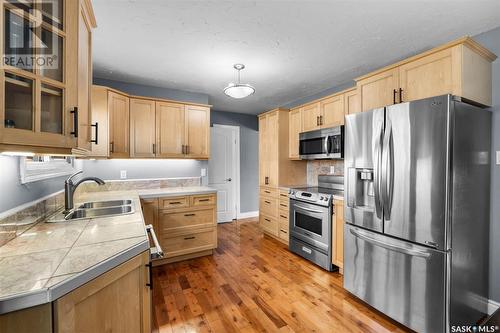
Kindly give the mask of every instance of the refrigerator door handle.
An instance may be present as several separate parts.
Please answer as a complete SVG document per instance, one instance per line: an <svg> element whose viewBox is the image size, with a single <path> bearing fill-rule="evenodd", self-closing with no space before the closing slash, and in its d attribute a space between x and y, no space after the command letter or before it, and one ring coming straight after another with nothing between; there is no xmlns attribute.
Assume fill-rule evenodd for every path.
<svg viewBox="0 0 500 333"><path fill-rule="evenodd" d="M386 125L386 130L384 136L383 142L382 157L382 182L381 180L382 188L382 193L384 212L387 220L390 220L392 203L393 168L393 161L392 152L393 148L392 141L392 125L391 121L387 118Z"/></svg>
<svg viewBox="0 0 500 333"><path fill-rule="evenodd" d="M428 258L432 255L429 252L416 249L407 248L407 247L398 246L384 242L375 238L371 237L364 232L350 228L350 233L356 237L380 247L393 251L396 251L405 254L424 258Z"/></svg>
<svg viewBox="0 0 500 333"><path fill-rule="evenodd" d="M377 131L376 129L377 136L374 145L374 155L376 160L374 164L374 183L375 207L377 218L382 218L382 212L383 202L380 191L381 185L381 176L382 152L383 130L383 122L379 120Z"/></svg>

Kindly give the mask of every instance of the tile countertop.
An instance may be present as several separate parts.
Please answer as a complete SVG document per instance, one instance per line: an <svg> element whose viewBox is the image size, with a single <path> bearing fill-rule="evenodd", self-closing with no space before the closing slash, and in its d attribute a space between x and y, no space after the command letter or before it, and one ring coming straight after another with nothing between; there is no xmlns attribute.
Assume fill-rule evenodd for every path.
<svg viewBox="0 0 500 333"><path fill-rule="evenodd" d="M148 190L97 192L83 193L77 202L127 199L131 199L134 207L134 214L78 220L69 222L49 223L40 222L0 248L0 314L17 310L53 301L122 263L149 249L149 242L141 209L139 198L147 198L208 193L213 193L217 190L207 187L185 187Z"/></svg>

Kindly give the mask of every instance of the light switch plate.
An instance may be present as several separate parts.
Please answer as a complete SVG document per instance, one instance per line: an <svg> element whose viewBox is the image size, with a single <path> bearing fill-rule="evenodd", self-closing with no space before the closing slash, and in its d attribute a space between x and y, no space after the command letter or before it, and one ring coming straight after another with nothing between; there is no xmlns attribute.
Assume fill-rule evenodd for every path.
<svg viewBox="0 0 500 333"><path fill-rule="evenodd" d="M202 168L201 171L201 176L204 177L207 175L206 168Z"/></svg>
<svg viewBox="0 0 500 333"><path fill-rule="evenodd" d="M500 165L500 151L496 151L496 164L499 165Z"/></svg>
<svg viewBox="0 0 500 333"><path fill-rule="evenodd" d="M126 179L127 177L127 171L125 170L120 170L120 179Z"/></svg>

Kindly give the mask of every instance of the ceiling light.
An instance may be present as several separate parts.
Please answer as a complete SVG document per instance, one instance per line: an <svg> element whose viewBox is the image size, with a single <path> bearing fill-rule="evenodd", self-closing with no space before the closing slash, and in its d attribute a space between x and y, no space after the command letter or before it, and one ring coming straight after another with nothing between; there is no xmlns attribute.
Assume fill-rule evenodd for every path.
<svg viewBox="0 0 500 333"><path fill-rule="evenodd" d="M238 72L238 83L230 83L224 90L224 92L227 96L238 99L244 98L255 93L255 88L252 86L248 84L242 84L240 81L240 71L246 67L242 64L236 64L233 66Z"/></svg>

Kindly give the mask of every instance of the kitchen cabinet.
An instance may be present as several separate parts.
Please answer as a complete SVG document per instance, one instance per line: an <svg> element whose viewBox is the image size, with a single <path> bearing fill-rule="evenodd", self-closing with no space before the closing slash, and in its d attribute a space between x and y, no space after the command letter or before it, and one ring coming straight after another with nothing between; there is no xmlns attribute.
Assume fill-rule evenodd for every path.
<svg viewBox="0 0 500 333"><path fill-rule="evenodd" d="M109 132L109 157L116 158L128 158L130 154L129 145L129 97L114 91L109 91L108 94Z"/></svg>
<svg viewBox="0 0 500 333"><path fill-rule="evenodd" d="M186 157L200 159L209 159L210 139L210 108L202 106L190 105L185 105L185 137L186 141L185 148Z"/></svg>
<svg viewBox="0 0 500 333"><path fill-rule="evenodd" d="M279 229L279 234L278 236L281 241L287 244L289 243L289 206L288 189L279 189L279 209L278 213Z"/></svg>
<svg viewBox="0 0 500 333"><path fill-rule="evenodd" d="M290 110L289 115L289 143L288 141L289 149L289 159L299 159L299 135L301 131L301 109L297 108Z"/></svg>
<svg viewBox="0 0 500 333"><path fill-rule="evenodd" d="M399 79L399 73L398 69L391 69L369 77L358 82L358 90L360 95L361 107L362 111L365 111L398 103Z"/></svg>
<svg viewBox="0 0 500 333"><path fill-rule="evenodd" d="M469 37L464 37L394 64L356 79L362 111L402 102L406 102L446 94L453 94L485 106L492 106L491 62L497 59L495 55Z"/></svg>
<svg viewBox="0 0 500 333"><path fill-rule="evenodd" d="M343 274L343 255L344 225L344 200L334 200L334 213L332 216L332 264L336 265L339 269L340 273Z"/></svg>
<svg viewBox="0 0 500 333"><path fill-rule="evenodd" d="M290 182L299 183L305 183L306 179L306 161L293 161L289 159L289 151L288 146L290 142L289 135L289 119L290 111L283 109L276 109L259 115L259 182L260 188L259 201L260 205L259 212L259 223L265 233L274 237L279 238L279 193L278 186L281 184L286 184Z"/></svg>
<svg viewBox="0 0 500 333"><path fill-rule="evenodd" d="M25 309L7 313L7 314L0 315L0 332L5 333L31 333L35 332L46 333L53 333L52 312L52 308L51 303L47 303Z"/></svg>
<svg viewBox="0 0 500 333"><path fill-rule="evenodd" d="M41 65L36 60L33 67L20 64L26 62L6 64L0 71L0 150L23 151L67 154L71 153L84 154L90 151L90 86L92 79L91 51L92 31L96 24L90 1L86 0L64 1L60 11L56 12L41 10L42 3L37 2L25 7L18 7L15 3L4 1L0 3L3 19L7 23L0 26L0 33L5 43L1 43L2 54L28 54L32 57L51 57L53 66ZM26 40L36 44L42 43L47 47L43 53L36 54L29 48L24 48L21 53L17 49L9 50L8 46L26 42ZM36 23L38 19L27 10L31 8L40 9L42 25Z"/></svg>
<svg viewBox="0 0 500 333"><path fill-rule="evenodd" d="M155 126L156 116L155 101L146 99L131 98L129 102L130 104L130 158L154 158L156 154L156 124Z"/></svg>
<svg viewBox="0 0 500 333"><path fill-rule="evenodd" d="M166 158L184 158L185 136L185 104L165 102L156 102L156 127L157 157Z"/></svg>
<svg viewBox="0 0 500 333"><path fill-rule="evenodd" d="M108 133L109 129L108 108L108 91L106 87L94 85L92 86L91 115L91 120L93 125L94 131L92 139L91 154L92 157L109 157L109 138Z"/></svg>
<svg viewBox="0 0 500 333"><path fill-rule="evenodd" d="M151 298L149 266L149 251L146 251L115 268L101 275L95 279L63 296L54 302L54 332L58 333L73 332L102 332L106 331L121 332L151 332Z"/></svg>
<svg viewBox="0 0 500 333"><path fill-rule="evenodd" d="M141 200L143 208L143 214L147 223L156 220L156 228L157 236L164 253L164 259L156 260L153 265L158 265L211 254L213 249L217 247L216 200L216 194L212 193L204 194L189 195L174 197L152 199L156 201L149 203L145 200ZM156 205L156 216L153 212Z"/></svg>
<svg viewBox="0 0 500 333"><path fill-rule="evenodd" d="M320 108L320 102L314 102L314 103L303 106L301 110L302 123L301 127L303 132L319 129L320 127L320 117L321 113Z"/></svg>
<svg viewBox="0 0 500 333"><path fill-rule="evenodd" d="M344 123L344 94L342 93L331 96L320 101L320 117L319 122L321 128L326 128L343 125Z"/></svg>
<svg viewBox="0 0 500 333"><path fill-rule="evenodd" d="M357 113L361 111L358 92L356 88L349 90L345 92L344 96L345 100L345 111L344 109L345 115Z"/></svg>

